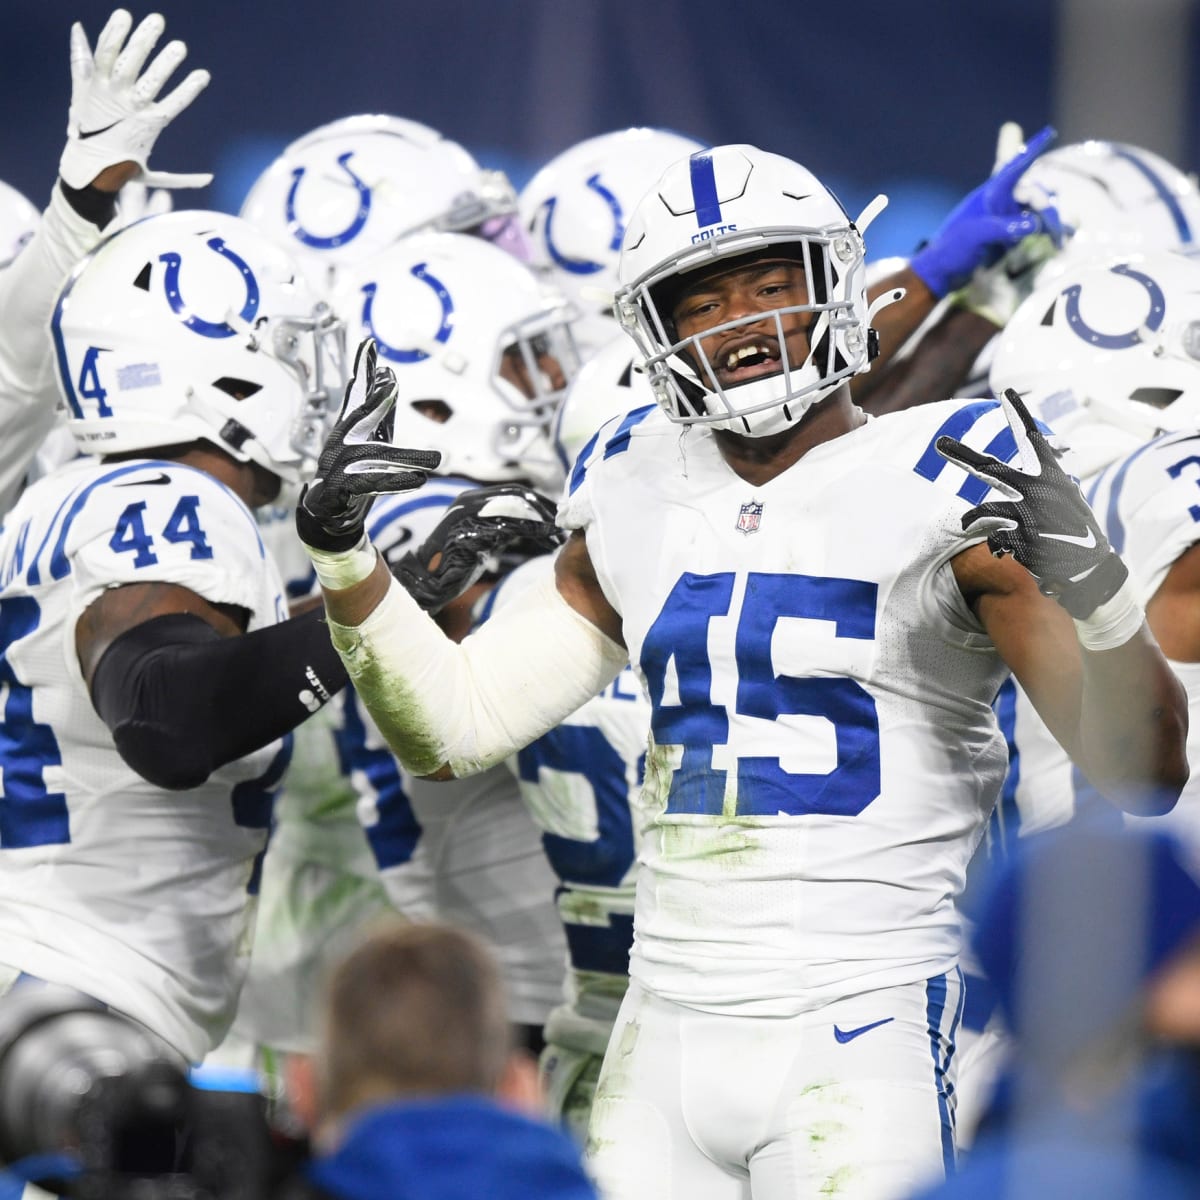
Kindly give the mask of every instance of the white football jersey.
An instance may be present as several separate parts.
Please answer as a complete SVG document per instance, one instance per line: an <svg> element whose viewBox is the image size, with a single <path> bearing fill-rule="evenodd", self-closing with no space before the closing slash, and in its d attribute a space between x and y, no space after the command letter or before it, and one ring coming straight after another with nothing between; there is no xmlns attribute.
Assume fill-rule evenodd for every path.
<svg viewBox="0 0 1200 1200"><path fill-rule="evenodd" d="M948 401L878 418L809 451L795 466L761 487L748 484L725 464L710 433L673 424L653 405L606 424L578 457L558 517L565 527L583 529L601 588L622 619L625 642L653 706L645 785L637 814L643 837L630 976L660 996L699 1009L784 1017L853 993L929 978L954 966L961 942L955 899L1003 778L1006 753L990 704L1008 670L959 592L949 560L982 538L963 536L960 518L988 489L939 456L933 443L946 433L1008 461L1017 449L997 402Z"/></svg>
<svg viewBox="0 0 1200 1200"><path fill-rule="evenodd" d="M1129 567L1131 583L1143 605L1154 596L1174 562L1200 539L1200 433L1174 432L1152 440L1083 483L1083 490L1110 542ZM1017 749L1007 789L1013 793L1022 836L1065 823L1081 810L1119 820L1118 810L1096 792L1055 741L1019 687L1014 695L1012 739ZM1200 850L1200 772L1194 770L1175 808L1167 816L1151 818L1159 828L1163 822ZM1193 764L1200 763L1200 663L1170 663L1189 695L1188 759Z"/></svg>
<svg viewBox="0 0 1200 1200"><path fill-rule="evenodd" d="M603 1055L627 985L629 952L632 943L637 841L633 812L644 772L651 708L631 667L625 667L612 684L559 725L512 756L506 763L518 780L523 798L540 833L545 855L558 881L557 908L566 936L569 959L566 1002L549 1014L545 1040L558 1046ZM530 587L554 572L554 558L545 555L516 569L490 594L483 619L508 606L519 605Z"/></svg>
<svg viewBox="0 0 1200 1200"><path fill-rule="evenodd" d="M0 271L0 417L4 430L4 452L0 462L0 517L12 507L26 474L41 444L54 427L60 396L54 369L54 351L48 327L59 291L76 263L99 243L102 231L73 210L58 187L53 187L51 200L34 235L12 264Z"/></svg>
<svg viewBox="0 0 1200 1200"><path fill-rule="evenodd" d="M8 516L0 540L0 662L5 706L0 748L0 960L33 976L76 987L142 1022L196 1062L219 1040L231 1019L250 948L252 903L271 816L273 792L287 764L290 736L218 770L199 788L166 792L143 779L124 763L89 698L75 651L75 626L81 614L106 588L159 581L184 586L215 604L235 605L249 613L249 631L275 624L286 615L278 576L262 544L252 514L229 489L203 472L175 463L141 460L106 465L87 458L33 484Z"/></svg>
<svg viewBox="0 0 1200 1200"><path fill-rule="evenodd" d="M390 900L398 910L413 919L441 919L463 925L482 937L495 952L505 980L512 1020L539 1026L562 997L566 950L554 903L555 880L542 851L538 831L524 808L514 779L502 765L468 779L436 783L414 778L401 768L350 687L342 696L342 725L337 737L342 760L358 795L358 812ZM424 542L459 492L479 485L452 477L431 477L418 492L377 498L367 519L367 535L385 557L394 558Z"/></svg>

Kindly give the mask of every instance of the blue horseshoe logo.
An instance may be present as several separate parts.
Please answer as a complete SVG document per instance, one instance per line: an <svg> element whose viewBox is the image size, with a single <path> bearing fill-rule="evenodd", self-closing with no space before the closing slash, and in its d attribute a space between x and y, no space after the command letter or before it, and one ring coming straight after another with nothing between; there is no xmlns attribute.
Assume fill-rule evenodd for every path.
<svg viewBox="0 0 1200 1200"><path fill-rule="evenodd" d="M337 164L351 180L358 194L358 210L348 226L339 233L326 237L318 236L310 233L302 227L296 215L295 202L296 195L307 168L297 166L292 173L292 183L287 196L285 212L288 231L301 243L313 249L326 250L335 249L350 241L360 233L369 215L372 202L372 192L369 186L347 165L354 151L347 151L336 159Z"/></svg>
<svg viewBox="0 0 1200 1200"><path fill-rule="evenodd" d="M212 338L225 338L234 336L238 332L226 322L210 322L190 312L179 291L179 276L182 259L175 251L159 255L159 261L166 264L164 286L166 298L171 309L189 330L202 336ZM260 294L256 278L247 263L224 243L221 237L213 237L206 242L207 246L233 264L241 275L246 288L246 298L239 315L247 323L253 320L258 310Z"/></svg>
<svg viewBox="0 0 1200 1200"><path fill-rule="evenodd" d="M373 324L372 311L378 284L370 281L361 288L365 296L361 317L361 321L370 336L374 337L379 354L388 361L407 364L422 362L430 356L427 352L419 349L402 349L389 345L377 332ZM452 298L440 280L427 271L427 263L417 263L411 270L410 274L433 290L441 305L440 325L434 336L435 341L442 344L447 342L453 329L452 317L454 310Z"/></svg>
<svg viewBox="0 0 1200 1200"><path fill-rule="evenodd" d="M1112 273L1125 276L1141 284L1147 291L1150 301L1150 309L1144 324L1125 334L1103 334L1089 326L1081 317L1079 301L1083 286L1076 284L1064 289L1062 295L1066 297L1065 314L1070 328L1080 337L1091 345L1114 350L1133 348L1140 343L1139 330L1143 327L1156 332L1162 325L1165 312L1165 296L1155 280L1125 264L1111 268Z"/></svg>
<svg viewBox="0 0 1200 1200"><path fill-rule="evenodd" d="M594 274L604 269L604 264L586 260L569 258L558 250L553 242L552 223L558 197L550 197L542 204L546 211L545 226L545 238L547 249L553 262L560 268L572 274L585 275ZM598 194L608 205L612 214L614 225L613 235L608 247L610 251L616 252L620 250L625 227L621 205L615 194L600 182L599 174L595 173L587 179L586 186Z"/></svg>

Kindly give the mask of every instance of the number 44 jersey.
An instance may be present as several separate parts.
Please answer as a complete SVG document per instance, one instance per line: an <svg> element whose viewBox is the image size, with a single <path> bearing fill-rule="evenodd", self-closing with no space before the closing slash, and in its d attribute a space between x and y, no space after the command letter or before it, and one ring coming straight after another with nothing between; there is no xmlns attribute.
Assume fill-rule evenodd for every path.
<svg viewBox="0 0 1200 1200"><path fill-rule="evenodd" d="M251 901L269 826L272 792L286 764L290 737L219 769L200 788L171 792L155 787L125 765L90 700L74 647L78 617L106 588L143 583L177 583L215 604L233 605L249 613L249 630L275 623L285 615L277 572L266 555L251 513L224 485L205 473L178 464L143 460L109 464L83 459L36 483L8 516L0 540L0 674L5 717L0 734L0 962L30 975L81 989L144 1023L194 1061L203 1056L230 1022L249 951Z"/></svg>
<svg viewBox="0 0 1200 1200"><path fill-rule="evenodd" d="M809 451L796 465L764 485L749 485L726 465L711 434L696 427L683 432L653 406L606 424L580 454L558 517L565 527L583 529L602 590L622 618L624 638L653 706L646 778L637 816L642 832L631 976L655 993L693 1008L788 1016L856 992L929 978L954 966L960 942L955 900L1002 780L1006 753L990 705L1008 670L958 591L949 561L980 538L963 538L960 516L983 498L987 488L938 456L933 443L945 432L1007 461L1017 450L996 402L948 401L877 419Z"/></svg>

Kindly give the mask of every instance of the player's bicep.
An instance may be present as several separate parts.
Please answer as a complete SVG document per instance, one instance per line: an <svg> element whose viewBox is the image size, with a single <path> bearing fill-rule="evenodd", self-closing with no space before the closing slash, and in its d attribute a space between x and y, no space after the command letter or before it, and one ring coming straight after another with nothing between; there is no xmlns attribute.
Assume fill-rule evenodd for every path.
<svg viewBox="0 0 1200 1200"><path fill-rule="evenodd" d="M575 530L558 555L555 566L555 579L558 592L573 609L596 626L610 639L620 645L624 644L621 618L604 595L589 554L584 534L581 530Z"/></svg>
<svg viewBox="0 0 1200 1200"><path fill-rule="evenodd" d="M155 582L142 584L129 584L102 591L77 620L75 631L76 651L85 682L91 686L96 667L111 644L124 633L157 617L173 614L189 614L202 620L223 637L231 637L246 632L250 614L244 609L233 605L212 603L193 591L177 584Z"/></svg>

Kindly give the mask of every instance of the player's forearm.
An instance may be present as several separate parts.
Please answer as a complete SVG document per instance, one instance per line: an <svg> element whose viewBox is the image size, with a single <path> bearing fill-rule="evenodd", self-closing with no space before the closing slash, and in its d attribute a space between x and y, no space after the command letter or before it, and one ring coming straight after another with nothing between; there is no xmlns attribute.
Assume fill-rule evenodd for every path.
<svg viewBox="0 0 1200 1200"><path fill-rule="evenodd" d="M628 659L625 651L567 605L549 580L517 609L499 614L460 644L453 643L397 582L379 570L349 588L325 590L331 635L357 693L395 754L407 769L421 775L468 775L489 768L555 726L609 683Z"/></svg>
<svg viewBox="0 0 1200 1200"><path fill-rule="evenodd" d="M7 374L32 387L40 386L42 377L50 378L52 360L52 344L47 332L58 292L77 262L98 244L102 233L96 226L74 210L56 184L49 204L34 236L15 262L0 275L0 352Z"/></svg>
<svg viewBox="0 0 1200 1200"><path fill-rule="evenodd" d="M1090 780L1106 797L1125 811L1142 815L1158 815L1171 810L1189 776L1186 750L1188 715L1186 692L1170 668L1145 625L1131 639L1110 649L1095 651L1083 650L1083 682L1079 732L1079 763Z"/></svg>

